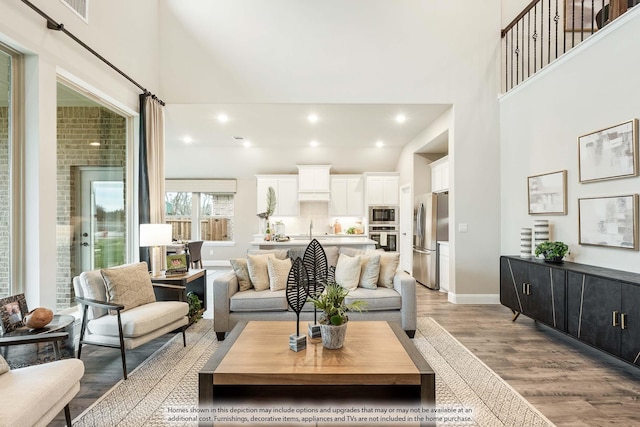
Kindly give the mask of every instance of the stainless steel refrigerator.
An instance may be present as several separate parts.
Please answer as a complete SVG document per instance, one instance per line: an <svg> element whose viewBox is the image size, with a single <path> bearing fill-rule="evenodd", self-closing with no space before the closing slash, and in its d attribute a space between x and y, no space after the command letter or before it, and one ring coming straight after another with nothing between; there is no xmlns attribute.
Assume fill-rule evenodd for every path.
<svg viewBox="0 0 640 427"><path fill-rule="evenodd" d="M414 204L413 260L413 277L421 284L432 289L439 289L437 241L448 241L448 193L443 193L428 193L415 197Z"/></svg>

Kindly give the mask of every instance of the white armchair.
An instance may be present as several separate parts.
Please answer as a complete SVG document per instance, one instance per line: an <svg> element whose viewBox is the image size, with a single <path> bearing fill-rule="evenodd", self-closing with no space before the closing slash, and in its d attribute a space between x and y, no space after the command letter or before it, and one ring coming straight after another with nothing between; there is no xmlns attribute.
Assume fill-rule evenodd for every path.
<svg viewBox="0 0 640 427"><path fill-rule="evenodd" d="M77 359L65 359L47 363L9 370L6 361L0 355L0 427L19 427L46 426L53 420L60 411L64 409L67 426L71 427L71 421L69 403L76 395L80 388L80 381L84 373L84 363ZM54 345L57 349L57 341L68 339L68 333L51 333L47 334L0 338L0 346L19 345L54 341Z"/></svg>
<svg viewBox="0 0 640 427"><path fill-rule="evenodd" d="M84 272L79 276L74 277L73 282L77 300L83 307L83 317L77 358L80 359L83 345L95 345L120 349L123 369L124 379L127 380L127 371L125 349L133 349L169 332L179 329L182 331L184 347L186 344L185 329L188 324L188 303L182 301L185 287L181 286L161 284L152 284L146 263L142 262L113 268ZM180 301L156 301L153 288L158 287L173 289L178 293Z"/></svg>

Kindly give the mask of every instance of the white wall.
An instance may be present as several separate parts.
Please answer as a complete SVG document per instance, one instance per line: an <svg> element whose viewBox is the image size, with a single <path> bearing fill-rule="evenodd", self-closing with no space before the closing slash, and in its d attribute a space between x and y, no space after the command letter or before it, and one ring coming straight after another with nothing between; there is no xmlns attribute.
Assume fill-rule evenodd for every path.
<svg viewBox="0 0 640 427"><path fill-rule="evenodd" d="M64 34L46 29L46 21L20 1L4 1L0 18L0 41L25 54L26 164L25 174L26 252L29 261L26 271L26 294L29 306L55 307L56 295L55 285L56 267L56 210L55 186L56 178L56 80L58 73L64 72L108 95L121 106L132 111L138 111L138 89ZM91 2L89 25L81 20L60 1L36 0L34 4L128 74L151 91L156 92L159 86L157 34L157 4L155 0ZM138 30L141 25L145 31Z"/></svg>
<svg viewBox="0 0 640 427"><path fill-rule="evenodd" d="M502 196L501 210L502 222L502 253L519 254L519 228L532 226L534 218L549 219L554 229L552 239L567 242L572 253L570 258L576 262L629 271L640 272L640 255L637 251L578 245L578 198L639 193L640 177L581 184L578 180L578 164L577 137L610 126L639 117L640 88L636 71L640 65L640 58L636 53L639 47L640 21L640 8L633 8L625 15L554 63L530 80L500 99L501 176ZM527 176L562 170L568 170L568 214L557 216L531 216L527 214Z"/></svg>
<svg viewBox="0 0 640 427"><path fill-rule="evenodd" d="M458 288L451 288L462 295L498 294L499 202L498 96L501 11L499 0L481 2L421 0L401 2L394 0L370 0L307 2L292 0L273 0L269 2L250 0L190 1L168 0L161 5L161 54L163 95L172 103L438 103L455 105L455 117L450 131L450 156L455 160L451 172L456 191L452 211L458 220L468 224L469 232L460 236L451 260L455 260ZM414 152L403 150L396 169L402 173L401 185L410 183ZM214 174L216 162L233 162L242 166L242 157L218 157L211 154L208 167Z"/></svg>

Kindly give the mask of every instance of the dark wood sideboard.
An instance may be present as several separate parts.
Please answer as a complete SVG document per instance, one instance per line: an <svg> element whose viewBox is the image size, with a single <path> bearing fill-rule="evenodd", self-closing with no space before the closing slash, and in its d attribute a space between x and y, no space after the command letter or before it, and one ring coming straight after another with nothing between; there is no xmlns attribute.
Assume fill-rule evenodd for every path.
<svg viewBox="0 0 640 427"><path fill-rule="evenodd" d="M523 314L626 361L636 366L640 366L640 274L569 262L565 262L558 264L545 262L536 258L522 258L518 256L500 256L500 303L511 309L514 314L513 321Z"/></svg>

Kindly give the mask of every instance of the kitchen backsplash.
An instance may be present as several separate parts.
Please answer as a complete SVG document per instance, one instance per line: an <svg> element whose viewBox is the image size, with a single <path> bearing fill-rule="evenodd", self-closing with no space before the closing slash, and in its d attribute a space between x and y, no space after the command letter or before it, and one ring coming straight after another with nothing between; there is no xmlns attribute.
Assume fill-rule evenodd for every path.
<svg viewBox="0 0 640 427"><path fill-rule="evenodd" d="M345 233L349 227L355 226L357 221L364 221L363 217L334 217L329 215L329 204L326 202L314 202L306 201L300 203L300 213L298 217L275 217L270 218L270 222L282 221L285 225L285 230L287 235L302 234L308 234L310 221L313 221L313 235L322 235L328 233L333 234L333 225L337 219L340 223L342 228L342 232Z"/></svg>

